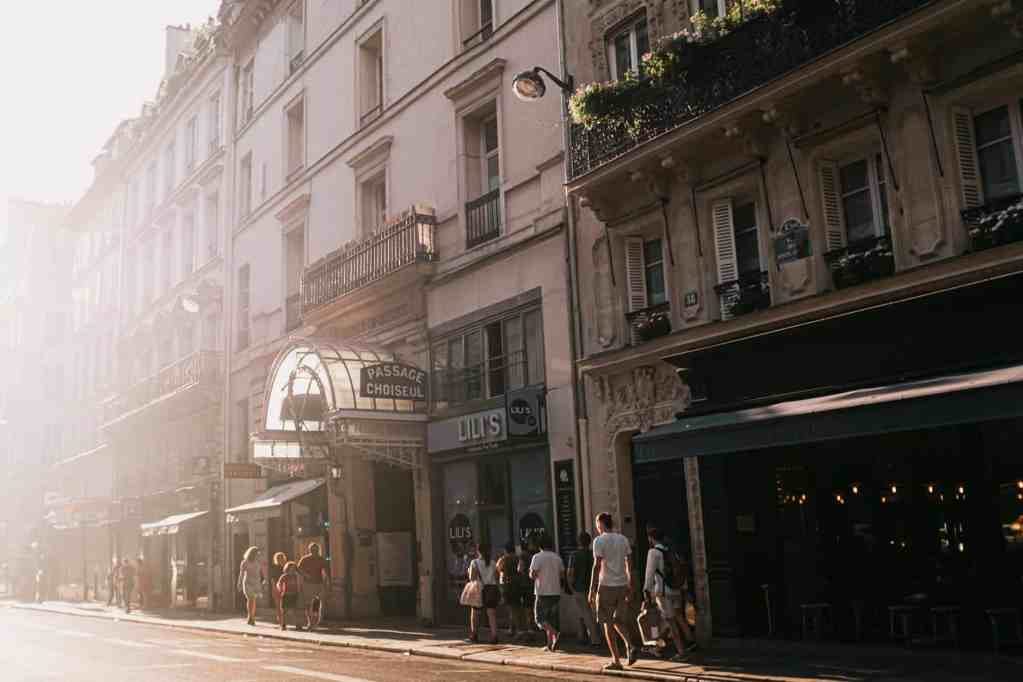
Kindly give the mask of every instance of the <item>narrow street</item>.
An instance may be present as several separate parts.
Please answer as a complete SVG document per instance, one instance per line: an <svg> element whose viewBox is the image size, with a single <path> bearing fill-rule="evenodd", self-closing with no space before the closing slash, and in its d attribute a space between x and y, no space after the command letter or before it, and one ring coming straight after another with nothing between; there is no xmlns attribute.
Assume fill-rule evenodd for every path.
<svg viewBox="0 0 1023 682"><path fill-rule="evenodd" d="M116 680L181 681L215 680L228 682L322 680L338 682L392 682L485 679L489 682L550 679L551 674L536 674L526 670L395 655L270 640L258 636L244 637L193 632L121 621L114 621L0 608L0 669L5 670L4 679L13 682L60 679L81 682L111 682ZM560 680L595 680L599 677L558 673Z"/></svg>

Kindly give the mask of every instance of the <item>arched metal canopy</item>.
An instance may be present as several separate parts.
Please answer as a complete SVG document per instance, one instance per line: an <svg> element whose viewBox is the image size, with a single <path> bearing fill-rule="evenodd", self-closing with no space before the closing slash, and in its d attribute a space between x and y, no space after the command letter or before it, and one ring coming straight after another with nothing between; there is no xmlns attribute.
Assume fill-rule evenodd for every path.
<svg viewBox="0 0 1023 682"><path fill-rule="evenodd" d="M362 368L396 360L395 354L328 339L296 338L279 352L269 375L261 433L253 439L254 458L264 460L328 459L331 447L340 454L348 452L393 464L415 466L418 451L423 448L422 425L425 420L425 403L413 400L363 397L360 393Z"/></svg>

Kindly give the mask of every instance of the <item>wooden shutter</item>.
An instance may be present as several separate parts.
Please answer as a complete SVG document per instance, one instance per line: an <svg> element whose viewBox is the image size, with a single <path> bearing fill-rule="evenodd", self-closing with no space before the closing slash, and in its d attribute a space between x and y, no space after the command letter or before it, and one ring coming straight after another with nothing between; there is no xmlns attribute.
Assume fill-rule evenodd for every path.
<svg viewBox="0 0 1023 682"><path fill-rule="evenodd" d="M825 251L832 251L843 248L846 242L846 232L843 209L841 203L839 181L839 171L837 163L833 161L821 161L819 167L819 174L825 235Z"/></svg>
<svg viewBox="0 0 1023 682"><path fill-rule="evenodd" d="M711 208L716 254L718 280L719 284L738 281L738 271L733 214L733 201L729 198L713 202ZM729 309L735 297L733 293L722 291L719 297L720 301L722 319L729 319L731 315Z"/></svg>
<svg viewBox="0 0 1023 682"><path fill-rule="evenodd" d="M627 237L625 241L625 257L627 288L628 308L630 313L647 307L647 294L645 278L644 247L644 239L637 237Z"/></svg>
<svg viewBox="0 0 1023 682"><path fill-rule="evenodd" d="M962 208L966 209L982 205L984 200L976 147L973 115L968 109L956 108L953 112L953 119L954 139L958 163L962 203Z"/></svg>

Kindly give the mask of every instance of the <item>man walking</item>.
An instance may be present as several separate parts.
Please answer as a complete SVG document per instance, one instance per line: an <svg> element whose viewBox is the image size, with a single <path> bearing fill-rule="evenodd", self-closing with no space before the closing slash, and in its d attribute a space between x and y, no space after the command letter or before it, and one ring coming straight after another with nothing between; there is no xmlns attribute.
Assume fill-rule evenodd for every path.
<svg viewBox="0 0 1023 682"><path fill-rule="evenodd" d="M686 633L692 642L692 635L685 620L684 611L684 603L681 590L685 587L685 576L681 575L683 569L674 552L666 544L663 532L655 527L648 527L647 535L650 547L647 555L644 588L645 601L648 606L656 606L664 620L668 625L677 652L672 661L681 662L690 649L686 646L682 632Z"/></svg>
<svg viewBox="0 0 1023 682"><path fill-rule="evenodd" d="M307 629L311 630L319 625L322 615L322 605L325 592L325 587L329 582L330 577L326 560L321 556L322 552L320 545L312 542L308 547L308 553L300 558L297 567L302 576L302 599L304 603L307 620Z"/></svg>
<svg viewBox="0 0 1023 682"><path fill-rule="evenodd" d="M596 517L596 526L599 534L593 543L594 566L589 589L589 602L596 610L598 623L603 626L605 637L613 660L603 668L607 671L621 671L622 667L615 632L625 642L628 665L634 665L638 653L631 644L625 625L632 588L632 572L629 541L626 537L614 531L613 519L609 513L603 512Z"/></svg>
<svg viewBox="0 0 1023 682"><path fill-rule="evenodd" d="M129 559L124 559L121 563L120 571L121 579L121 597L124 607L126 614L131 614L131 602L135 584L135 569Z"/></svg>
<svg viewBox="0 0 1023 682"><path fill-rule="evenodd" d="M119 559L114 557L107 576L108 598L107 606L111 606L116 604L120 605L119 588Z"/></svg>
<svg viewBox="0 0 1023 682"><path fill-rule="evenodd" d="M540 539L541 550L533 556L529 568L529 576L534 582L535 606L535 619L538 626L544 630L546 637L545 650L552 652L557 650L560 637L560 604L561 582L564 572L564 567L561 557L552 551L553 546L550 537L544 533Z"/></svg>
<svg viewBox="0 0 1023 682"><path fill-rule="evenodd" d="M593 611L589 603L588 594L593 568L594 559L591 546L592 540L590 534L584 531L577 537L579 548L573 555L567 573L567 579L573 591L573 601L577 611L580 624L580 640L583 644L588 643L595 647L599 647L601 643L601 636L596 624Z"/></svg>

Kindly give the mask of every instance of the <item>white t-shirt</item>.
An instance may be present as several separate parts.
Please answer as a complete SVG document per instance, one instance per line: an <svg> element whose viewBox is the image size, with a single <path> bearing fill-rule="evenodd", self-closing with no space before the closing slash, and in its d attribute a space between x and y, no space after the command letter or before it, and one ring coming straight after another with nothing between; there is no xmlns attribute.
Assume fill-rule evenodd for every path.
<svg viewBox="0 0 1023 682"><path fill-rule="evenodd" d="M665 594L672 595L679 593L665 585L663 578L666 557L665 552L669 551L666 546L659 544L649 549L646 562L646 571L644 585L644 591L649 592L654 595L660 595Z"/></svg>
<svg viewBox="0 0 1023 682"><path fill-rule="evenodd" d="M598 579L598 585L611 587L628 585L628 579L625 572L626 559L630 554L630 545L628 540L625 536L615 532L607 532L600 535L594 540L592 545L594 557L602 559L601 569Z"/></svg>
<svg viewBox="0 0 1023 682"><path fill-rule="evenodd" d="M497 585L496 561L491 560L488 566L481 558L475 558L470 564L469 572L472 573L472 566L474 565L478 572L480 579L484 585Z"/></svg>
<svg viewBox="0 0 1023 682"><path fill-rule="evenodd" d="M531 574L535 574L535 596L559 596L561 592L560 578L565 566L559 554L546 550L542 551L533 556L529 569Z"/></svg>

